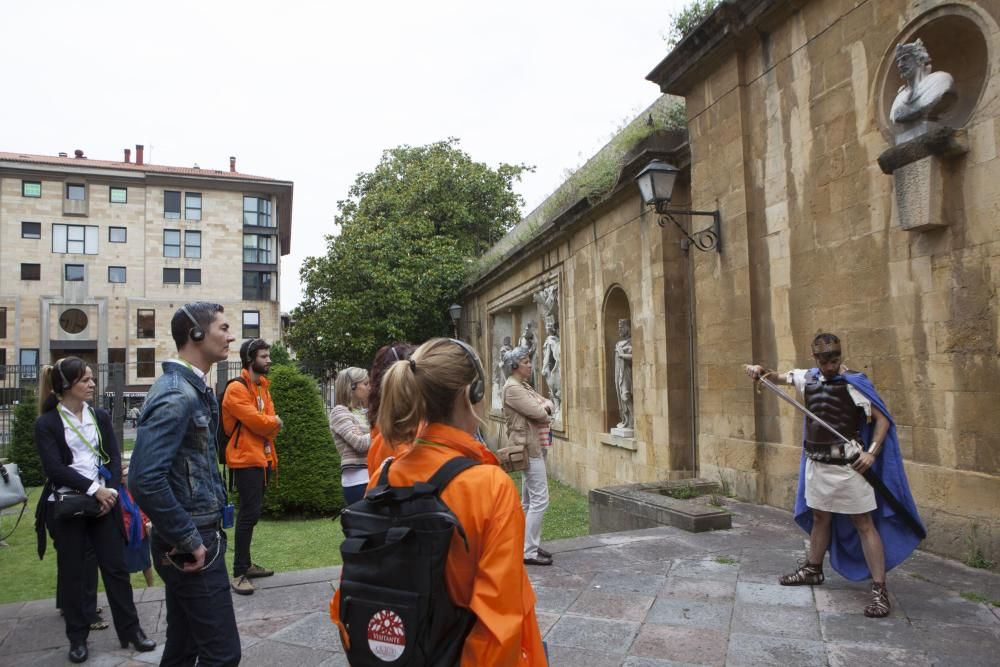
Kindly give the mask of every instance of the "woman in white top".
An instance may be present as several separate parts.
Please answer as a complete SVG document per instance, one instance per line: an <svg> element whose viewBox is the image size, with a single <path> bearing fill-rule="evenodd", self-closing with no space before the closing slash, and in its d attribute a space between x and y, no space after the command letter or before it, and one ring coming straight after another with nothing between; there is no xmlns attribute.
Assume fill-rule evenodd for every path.
<svg viewBox="0 0 1000 667"><path fill-rule="evenodd" d="M59 595L70 645L69 660L77 664L88 659L87 639L90 628L84 609L85 553L88 541L92 544L103 579L114 623L122 648L132 644L137 651L152 651L157 644L147 638L140 626L124 561L124 541L117 489L121 481L120 451L108 412L90 407L95 391L94 374L84 361L75 357L66 357L42 369L39 389L40 415L35 422L35 441L47 480L36 513L36 530L40 538L39 553L44 554L46 524L52 536L57 553ZM57 519L54 508L63 496L90 504L92 511L86 515Z"/></svg>
<svg viewBox="0 0 1000 667"><path fill-rule="evenodd" d="M335 405L331 410L329 416L329 424L341 461L342 485L345 502L349 505L361 499L364 495L368 480L367 455L371 443L370 426L367 417L368 398L371 388L368 372L364 369L350 366L339 373L335 382Z"/></svg>

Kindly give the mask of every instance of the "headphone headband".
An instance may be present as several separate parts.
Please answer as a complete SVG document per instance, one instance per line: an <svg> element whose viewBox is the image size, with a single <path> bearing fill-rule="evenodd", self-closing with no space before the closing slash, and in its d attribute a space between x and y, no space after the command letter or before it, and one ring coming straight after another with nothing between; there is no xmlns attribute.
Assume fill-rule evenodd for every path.
<svg viewBox="0 0 1000 667"><path fill-rule="evenodd" d="M188 309L186 303L180 307L181 309L193 325L188 331L190 340L197 342L204 340L205 334L204 330L197 321Z"/></svg>
<svg viewBox="0 0 1000 667"><path fill-rule="evenodd" d="M482 401L485 395L485 374L481 364L473 348L463 341L452 338L447 339L460 346L468 357L476 373L476 379L470 386L470 403L477 404Z"/></svg>
<svg viewBox="0 0 1000 667"><path fill-rule="evenodd" d="M61 364L64 358L59 358L56 362L54 366L56 370L59 374L62 380L64 386L63 389L65 390L69 388L70 384L61 368Z"/></svg>

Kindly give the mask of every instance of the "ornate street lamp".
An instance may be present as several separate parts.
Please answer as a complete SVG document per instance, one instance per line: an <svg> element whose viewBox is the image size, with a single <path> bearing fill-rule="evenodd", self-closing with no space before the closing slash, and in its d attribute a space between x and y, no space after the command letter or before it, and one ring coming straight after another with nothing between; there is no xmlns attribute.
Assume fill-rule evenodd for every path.
<svg viewBox="0 0 1000 667"><path fill-rule="evenodd" d="M462 307L459 303L454 303L448 308L448 312L454 327L455 338L459 338L459 322L462 311Z"/></svg>
<svg viewBox="0 0 1000 667"><path fill-rule="evenodd" d="M654 207L656 212L661 216L656 222L663 228L667 219L675 224L685 237L680 243L685 254L693 244L698 250L705 251L715 250L721 254L721 216L719 210L709 211L697 211L668 208L679 169L668 163L658 160L652 160L635 178L645 205ZM713 218L712 226L690 235L672 215L708 216Z"/></svg>

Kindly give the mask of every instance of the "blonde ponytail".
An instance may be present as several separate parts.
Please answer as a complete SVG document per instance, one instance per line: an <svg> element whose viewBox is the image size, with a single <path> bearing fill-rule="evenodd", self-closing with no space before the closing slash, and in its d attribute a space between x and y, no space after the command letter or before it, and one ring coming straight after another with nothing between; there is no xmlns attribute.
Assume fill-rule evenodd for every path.
<svg viewBox="0 0 1000 667"><path fill-rule="evenodd" d="M415 370L410 361L397 361L389 367L382 379L381 398L377 425L386 442L392 447L399 444L413 442L420 424L426 418L426 403L415 376Z"/></svg>

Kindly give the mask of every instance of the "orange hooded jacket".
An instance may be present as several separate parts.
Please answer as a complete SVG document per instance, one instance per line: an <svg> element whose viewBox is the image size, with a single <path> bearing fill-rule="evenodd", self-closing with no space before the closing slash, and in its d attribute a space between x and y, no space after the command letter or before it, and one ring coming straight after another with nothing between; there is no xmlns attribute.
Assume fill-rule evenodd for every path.
<svg viewBox="0 0 1000 667"><path fill-rule="evenodd" d="M503 666L543 667L547 665L535 611L536 599L523 562L524 518L519 494L512 481L498 466L488 465L496 458L468 433L440 423L432 423L422 431L415 445L391 464L388 481L394 486L410 486L419 481L425 481L448 460L457 456L467 456L487 464L471 468L454 478L440 496L461 522L468 539L468 552L457 533L453 536L445 571L446 586L450 597L457 605L471 610L477 619L464 644L461 660L462 667ZM340 594L339 588L330 603L330 616L341 632L342 640L347 636L339 618ZM368 488L377 485L379 475L373 470Z"/></svg>
<svg viewBox="0 0 1000 667"><path fill-rule="evenodd" d="M274 440L280 429L269 390L269 380L261 375L259 386L253 382L248 369L242 369L241 376L244 383L234 382L227 386L221 409L224 430L231 435L226 447L226 463L231 468L251 468L255 467L277 469L278 461ZM236 432L236 421L242 422L242 427ZM269 452L265 451L265 444L270 444Z"/></svg>

